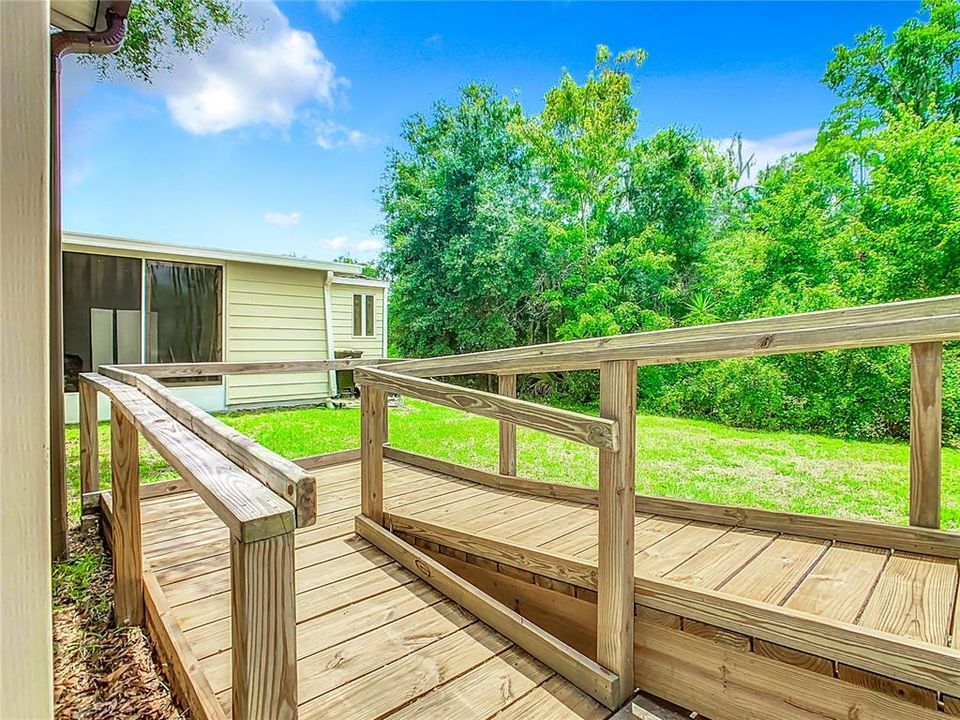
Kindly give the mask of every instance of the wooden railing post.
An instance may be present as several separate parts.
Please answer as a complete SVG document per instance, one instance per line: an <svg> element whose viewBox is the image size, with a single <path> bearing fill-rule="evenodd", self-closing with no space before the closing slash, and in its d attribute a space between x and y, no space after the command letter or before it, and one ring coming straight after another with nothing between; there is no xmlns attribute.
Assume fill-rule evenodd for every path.
<svg viewBox="0 0 960 720"><path fill-rule="evenodd" d="M515 476L517 471L516 454L517 431L514 423L499 421L499 472L503 475ZM517 375L498 375L498 393L511 398L516 398Z"/></svg>
<svg viewBox="0 0 960 720"><path fill-rule="evenodd" d="M634 685L634 560L636 381L637 367L634 361L603 362L600 367L600 416L618 422L619 449L615 451L600 449L599 454L599 508L597 655L598 663L619 676L619 703L624 703L632 696Z"/></svg>
<svg viewBox="0 0 960 720"><path fill-rule="evenodd" d="M378 524L383 523L383 451L385 424L383 419L386 409L386 392L366 385L360 385L361 397L361 513Z"/></svg>
<svg viewBox="0 0 960 720"><path fill-rule="evenodd" d="M79 386L79 407L81 494L99 491L99 465L97 392L93 385L88 382L81 380Z"/></svg>
<svg viewBox="0 0 960 720"><path fill-rule="evenodd" d="M911 347L911 402L910 425L910 503L909 516L911 525L939 529L940 523L942 404L942 342L915 343Z"/></svg>
<svg viewBox="0 0 960 720"><path fill-rule="evenodd" d="M231 534L232 717L236 720L255 720L261 718L291 720L297 717L296 619L294 533L289 532L262 540L246 543Z"/></svg>
<svg viewBox="0 0 960 720"><path fill-rule="evenodd" d="M111 408L111 463L113 508L112 543L114 582L115 621L118 627L125 626L142 625L144 616L141 521L139 495L139 467L138 434L135 426L121 411L118 405L114 403Z"/></svg>

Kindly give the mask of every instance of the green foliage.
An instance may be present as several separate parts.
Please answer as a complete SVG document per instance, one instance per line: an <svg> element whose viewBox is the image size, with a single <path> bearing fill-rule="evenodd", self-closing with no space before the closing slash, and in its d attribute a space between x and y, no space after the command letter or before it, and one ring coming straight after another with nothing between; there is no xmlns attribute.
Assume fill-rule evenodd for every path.
<svg viewBox="0 0 960 720"><path fill-rule="evenodd" d="M826 86L837 92L844 101L837 109L833 119L840 128L868 129L884 122L888 116L904 114L919 118L923 123L946 119L960 119L960 77L957 72L957 65L960 60L960 4L955 0L922 0L922 9L928 19L911 19L898 29L889 43L882 29L874 26L858 36L853 48L835 47L835 56L827 66L823 81Z"/></svg>
<svg viewBox="0 0 960 720"><path fill-rule="evenodd" d="M841 99L811 151L787 158L761 172L754 186L739 187L741 165L733 153L723 154L692 130L672 127L639 139L631 73L646 55L636 50L614 59L601 45L594 71L580 84L567 71L546 95L542 113L529 117L487 88L481 105L510 110L483 114L483 124L461 109L477 102L465 91L460 108L415 121L418 132L407 137L412 150L390 165L384 193L387 227L387 269L396 284L394 336L405 354L437 354L511 344L582 338L960 293L960 4L955 0L924 0L924 19L910 20L887 40L878 28L859 35L853 48L838 47L823 80ZM904 437L909 431L909 369L907 349L900 347L640 369L639 400L649 410L704 417L747 427L802 429L848 437ZM538 375L524 390L580 403L596 402L596 374ZM945 438L955 444L960 436L960 388L955 349L948 349L944 382ZM497 212L472 200L487 177L496 179ZM476 322L493 308L499 313L496 324ZM433 147L419 136L457 138ZM478 266L490 271L475 283Z"/></svg>
<svg viewBox="0 0 960 720"><path fill-rule="evenodd" d="M412 356L457 353L516 344L525 341L521 319L528 311L541 258L542 230L534 220L539 193L527 150L509 129L522 115L518 104L497 98L490 87L473 85L464 89L459 105L436 104L431 117L415 116L405 123L403 137L410 147L408 152L393 151L388 162L381 194L388 245L382 259L383 269L394 278L391 302L391 330L399 354Z"/></svg>
<svg viewBox="0 0 960 720"><path fill-rule="evenodd" d="M107 77L114 71L126 77L150 82L157 73L170 68L169 54L173 52L183 54L203 54L220 31L241 35L246 31L246 19L240 3L233 0L137 0L130 7L126 36L123 44L115 53L108 55L78 55L79 61L96 65L102 77Z"/></svg>

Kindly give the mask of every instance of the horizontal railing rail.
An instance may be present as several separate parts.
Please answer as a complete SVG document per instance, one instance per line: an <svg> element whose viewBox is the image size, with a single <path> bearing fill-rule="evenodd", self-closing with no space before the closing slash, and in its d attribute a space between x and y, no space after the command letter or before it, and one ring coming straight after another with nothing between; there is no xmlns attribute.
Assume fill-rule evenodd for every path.
<svg viewBox="0 0 960 720"><path fill-rule="evenodd" d="M960 338L960 295L750 320L554 343L416 360L391 361L387 368L393 372L420 377L485 373L510 375L557 371L595 369L607 361L631 360L641 364L667 364L746 357L945 341Z"/></svg>
<svg viewBox="0 0 960 720"><path fill-rule="evenodd" d="M374 388L385 392L408 396L482 416L516 424L595 447L618 450L616 421L595 417L495 394L462 387L437 381L410 377L378 368L357 368L355 376L358 385Z"/></svg>
<svg viewBox="0 0 960 720"><path fill-rule="evenodd" d="M230 460L254 476L271 490L292 504L296 511L297 528L312 525L316 518L316 479L295 463L268 449L183 399L179 398L155 378L116 366L100 366L101 374L136 388L165 411Z"/></svg>
<svg viewBox="0 0 960 720"><path fill-rule="evenodd" d="M158 405L135 388L99 374L81 374L81 382L90 384L93 388L109 397L112 403L137 430L206 503L234 535L248 542L292 531L296 527L294 507L246 471L232 462L168 414Z"/></svg>
<svg viewBox="0 0 960 720"><path fill-rule="evenodd" d="M142 435L189 485L230 531L232 717L242 720L269 717L297 718L295 563L294 531L298 524L315 519L315 508L299 513L292 502L315 502L314 479L290 461L276 462L272 454L186 402L174 397L154 379L112 367L101 368L111 376L91 372L80 376L81 474L84 486L95 485L99 477L97 418L97 393L105 394L111 402L111 455L112 537L115 613L117 625L143 625L147 608L145 593L157 591L144 572L141 527L138 433Z"/></svg>
<svg viewBox="0 0 960 720"><path fill-rule="evenodd" d="M134 364L115 365L111 367L159 379L185 378L224 375L239 375L285 373L325 372L394 363L402 360L391 358L351 358L331 360L327 359L290 361L218 362Z"/></svg>

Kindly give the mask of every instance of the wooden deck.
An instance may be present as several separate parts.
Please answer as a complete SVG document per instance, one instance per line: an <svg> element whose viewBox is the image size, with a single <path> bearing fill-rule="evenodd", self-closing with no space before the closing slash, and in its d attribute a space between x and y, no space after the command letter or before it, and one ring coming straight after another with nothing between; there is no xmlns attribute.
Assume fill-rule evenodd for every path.
<svg viewBox="0 0 960 720"><path fill-rule="evenodd" d="M317 524L296 532L297 635L300 717L606 718L611 712L353 533L360 502L360 463L352 461L325 468L318 479ZM954 642L959 564L953 559L657 515L636 514L636 577L655 577L882 632L947 648ZM154 575L164 603L199 666L189 682L214 695L225 713L230 714L230 664L229 531L193 492L142 500L144 567ZM590 562L597 557L597 508L586 504L496 489L396 461L385 460L385 511ZM798 663L809 670L869 686L864 673L811 655ZM926 708L938 709L938 692L895 682L894 694ZM726 633L726 643L747 642L750 652L781 660L784 648ZM575 632L564 639L593 656L594 637L577 638ZM447 564L456 570L459 560L447 556Z"/></svg>
<svg viewBox="0 0 960 720"><path fill-rule="evenodd" d="M323 487L318 489L318 523L296 533L297 634L300 718L535 718L608 718L611 712L354 534L354 518L360 510L359 464L355 462L325 470ZM200 666L189 682L203 692L206 683L225 713L230 716L230 663L229 532L199 497L192 492L142 500L144 567L153 572L172 618ZM468 483L390 462L386 474L389 491L388 507L418 512L482 501L485 493Z"/></svg>

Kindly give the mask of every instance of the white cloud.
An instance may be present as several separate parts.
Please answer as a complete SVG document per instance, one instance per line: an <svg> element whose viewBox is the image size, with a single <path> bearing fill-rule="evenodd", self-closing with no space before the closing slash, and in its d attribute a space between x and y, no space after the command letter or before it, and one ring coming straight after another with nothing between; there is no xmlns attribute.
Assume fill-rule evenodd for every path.
<svg viewBox="0 0 960 720"><path fill-rule="evenodd" d="M282 227L287 227L297 225L300 221L300 213L298 212L285 213L273 212L264 213L264 222Z"/></svg>
<svg viewBox="0 0 960 720"><path fill-rule="evenodd" d="M318 0L318 5L321 12L327 16L332 22L336 22L340 20L344 10L349 3L349 0Z"/></svg>
<svg viewBox="0 0 960 720"><path fill-rule="evenodd" d="M749 185L755 182L758 173L786 156L809 151L815 146L817 132L817 128L803 128L760 139L740 138L739 155L744 165L748 166L740 185ZM718 150L725 153L732 152L736 162L737 148L737 138L721 138L713 141Z"/></svg>
<svg viewBox="0 0 960 720"><path fill-rule="evenodd" d="M311 33L292 28L284 14L271 2L245 4L252 29L244 38L222 35L203 57L177 59L171 73L158 79L157 84L175 121L186 130L195 134L216 133L240 127L262 124L286 129L293 121L300 106L311 101L332 105L339 88L347 82L337 76L334 64L324 56Z"/></svg>
<svg viewBox="0 0 960 720"><path fill-rule="evenodd" d="M355 244L355 249L359 252L376 252L383 248L383 242L375 239L370 239L362 240Z"/></svg>
<svg viewBox="0 0 960 720"><path fill-rule="evenodd" d="M363 148L374 143L374 138L358 130L349 128L329 120L324 120L316 123L314 128L316 133L315 141L318 146L327 150L345 147Z"/></svg>
<svg viewBox="0 0 960 720"><path fill-rule="evenodd" d="M342 255L352 255L368 256L376 254L383 246L383 242L373 238L364 238L359 240L355 240L343 235L339 235L334 237L321 240L320 245L326 250L335 254Z"/></svg>
<svg viewBox="0 0 960 720"><path fill-rule="evenodd" d="M344 249L350 242L346 236L337 236L332 238L321 240L319 244L330 250L338 251Z"/></svg>

